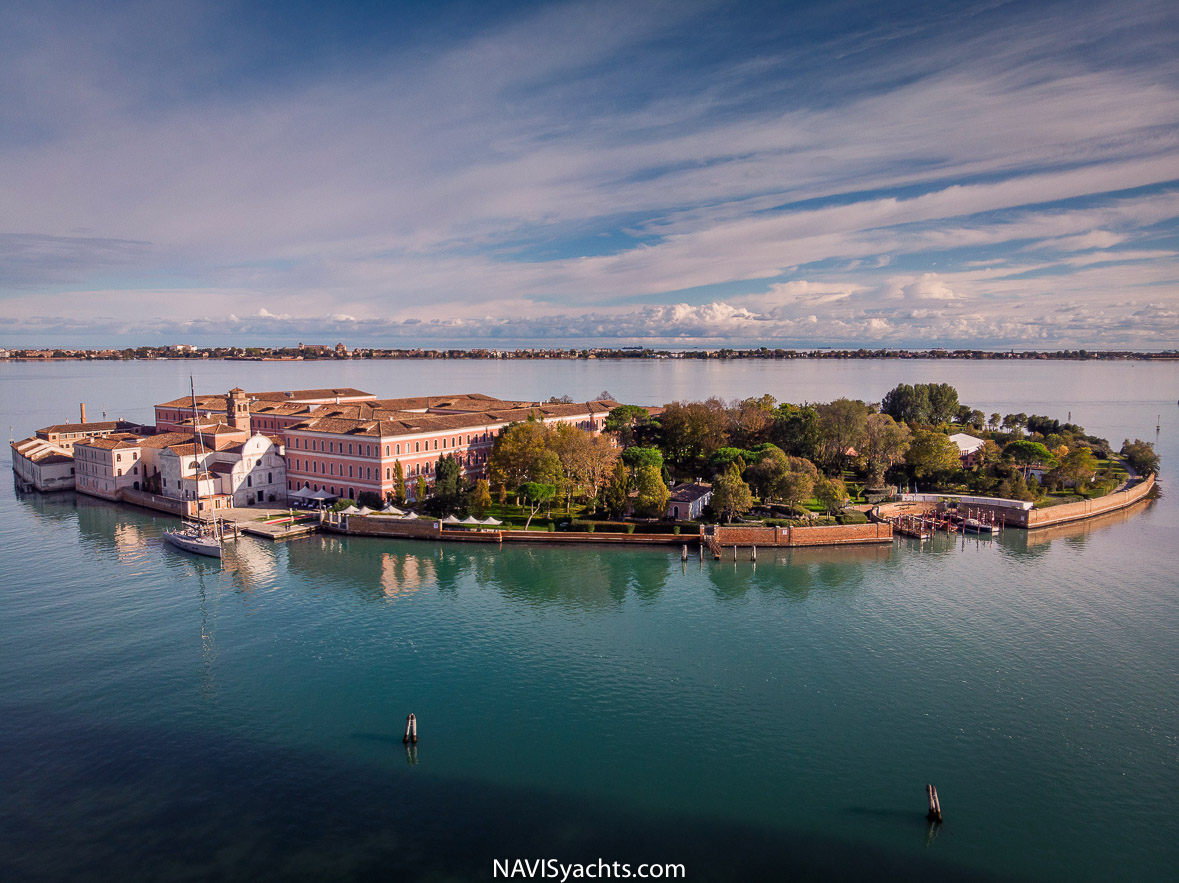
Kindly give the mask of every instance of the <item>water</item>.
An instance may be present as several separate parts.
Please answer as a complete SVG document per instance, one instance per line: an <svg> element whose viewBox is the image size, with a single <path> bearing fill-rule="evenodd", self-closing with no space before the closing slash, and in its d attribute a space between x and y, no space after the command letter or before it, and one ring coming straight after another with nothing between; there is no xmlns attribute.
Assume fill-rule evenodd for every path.
<svg viewBox="0 0 1179 883"><path fill-rule="evenodd" d="M74 495L22 496L0 491L0 875L19 880L491 879L493 858L683 862L691 879L1172 879L1179 856L1179 599L1174 498L1052 534L1007 533L997 541L940 537L931 543L759 555L759 562L680 562L677 550L494 548L322 537L278 545L244 539L219 567L161 545L167 518ZM1158 435L1165 469L1179 461L1176 365L844 362L777 363L391 362L337 366L169 362L0 366L0 411L18 434L71 417L84 399L90 412L148 419L151 403L182 395L193 366L201 389L351 385L385 394L474 390L515 397L612 394L638 402L770 392L785 400L877 399L897 382L951 381L973 407L1072 417L1110 441ZM948 821L931 840L923 818L925 782L937 784ZM412 765L400 737L408 710L420 718L421 741Z"/></svg>

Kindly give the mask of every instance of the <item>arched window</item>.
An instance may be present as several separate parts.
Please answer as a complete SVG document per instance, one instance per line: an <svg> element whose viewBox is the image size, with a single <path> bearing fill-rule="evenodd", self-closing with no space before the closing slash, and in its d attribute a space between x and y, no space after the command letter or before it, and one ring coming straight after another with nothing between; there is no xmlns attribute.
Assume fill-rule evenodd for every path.
<svg viewBox="0 0 1179 883"><path fill-rule="evenodd" d="M352 443L348 443L348 454L351 456L353 453L353 447Z"/></svg>
<svg viewBox="0 0 1179 883"><path fill-rule="evenodd" d="M385 476L386 480L390 480L391 478L391 469L390 467L386 467L386 471L385 469L386 474Z"/></svg>
<svg viewBox="0 0 1179 883"><path fill-rule="evenodd" d="M396 454L399 455L401 454L401 445L397 443L396 448Z"/></svg>
<svg viewBox="0 0 1179 883"><path fill-rule="evenodd" d="M414 442L415 452L419 452L420 450L420 442Z"/></svg>
<svg viewBox="0 0 1179 883"><path fill-rule="evenodd" d="M385 445L385 456L390 456L390 445L386 444L388 445Z"/></svg>

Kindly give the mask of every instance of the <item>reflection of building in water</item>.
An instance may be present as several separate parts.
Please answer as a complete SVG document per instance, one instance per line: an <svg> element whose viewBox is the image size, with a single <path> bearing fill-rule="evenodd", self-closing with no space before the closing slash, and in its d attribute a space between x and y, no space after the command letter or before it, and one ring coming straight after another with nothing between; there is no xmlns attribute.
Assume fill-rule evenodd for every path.
<svg viewBox="0 0 1179 883"><path fill-rule="evenodd" d="M226 546L226 552L223 557L223 567L232 572L239 587L244 591L248 591L273 578L278 571L277 558L279 550L276 544L268 540L260 540L247 537L242 537L235 542Z"/></svg>
<svg viewBox="0 0 1179 883"><path fill-rule="evenodd" d="M115 523L112 538L118 553L125 554L139 551L147 547L147 538L138 524L127 522Z"/></svg>
<svg viewBox="0 0 1179 883"><path fill-rule="evenodd" d="M398 555L383 552L380 559L380 582L385 595L391 598L416 592L428 585L436 585L436 572L434 559L421 557L414 555Z"/></svg>

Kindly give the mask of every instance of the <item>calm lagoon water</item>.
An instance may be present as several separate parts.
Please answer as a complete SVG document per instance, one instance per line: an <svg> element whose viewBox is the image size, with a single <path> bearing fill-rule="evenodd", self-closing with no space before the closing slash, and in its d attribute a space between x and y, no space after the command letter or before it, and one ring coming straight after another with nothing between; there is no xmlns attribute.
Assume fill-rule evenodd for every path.
<svg viewBox="0 0 1179 883"><path fill-rule="evenodd" d="M243 539L219 567L161 545L168 518L75 495L17 495L8 483L0 494L0 876L14 880L492 879L493 858L684 862L690 879L1175 879L1179 852L1179 548L1179 511L1168 493L1135 511L1048 534L1008 533L995 541L940 537L931 543L797 552L746 562L679 561L678 551L470 547L321 537L279 545ZM771 393L783 400L824 401L844 394L876 401L897 382L949 381L977 408L1071 417L1111 441L1157 437L1166 473L1179 461L1179 367L1173 364L886 362L384 362L363 364L151 363L0 365L0 414L19 436L87 410L146 420L152 403L183 395L192 368L202 390L352 385L386 395L480 391L507 397L592 396L603 390L634 402ZM937 784L948 821L931 837L924 820L924 784ZM422 741L411 757L400 740L406 712L417 713Z"/></svg>

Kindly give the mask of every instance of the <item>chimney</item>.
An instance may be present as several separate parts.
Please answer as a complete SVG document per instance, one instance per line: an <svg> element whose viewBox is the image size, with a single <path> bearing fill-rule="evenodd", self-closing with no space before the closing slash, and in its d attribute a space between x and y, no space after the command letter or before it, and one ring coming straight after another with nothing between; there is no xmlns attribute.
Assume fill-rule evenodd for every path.
<svg viewBox="0 0 1179 883"><path fill-rule="evenodd" d="M84 402L80 404L80 422L85 425L86 422L86 406Z"/></svg>

